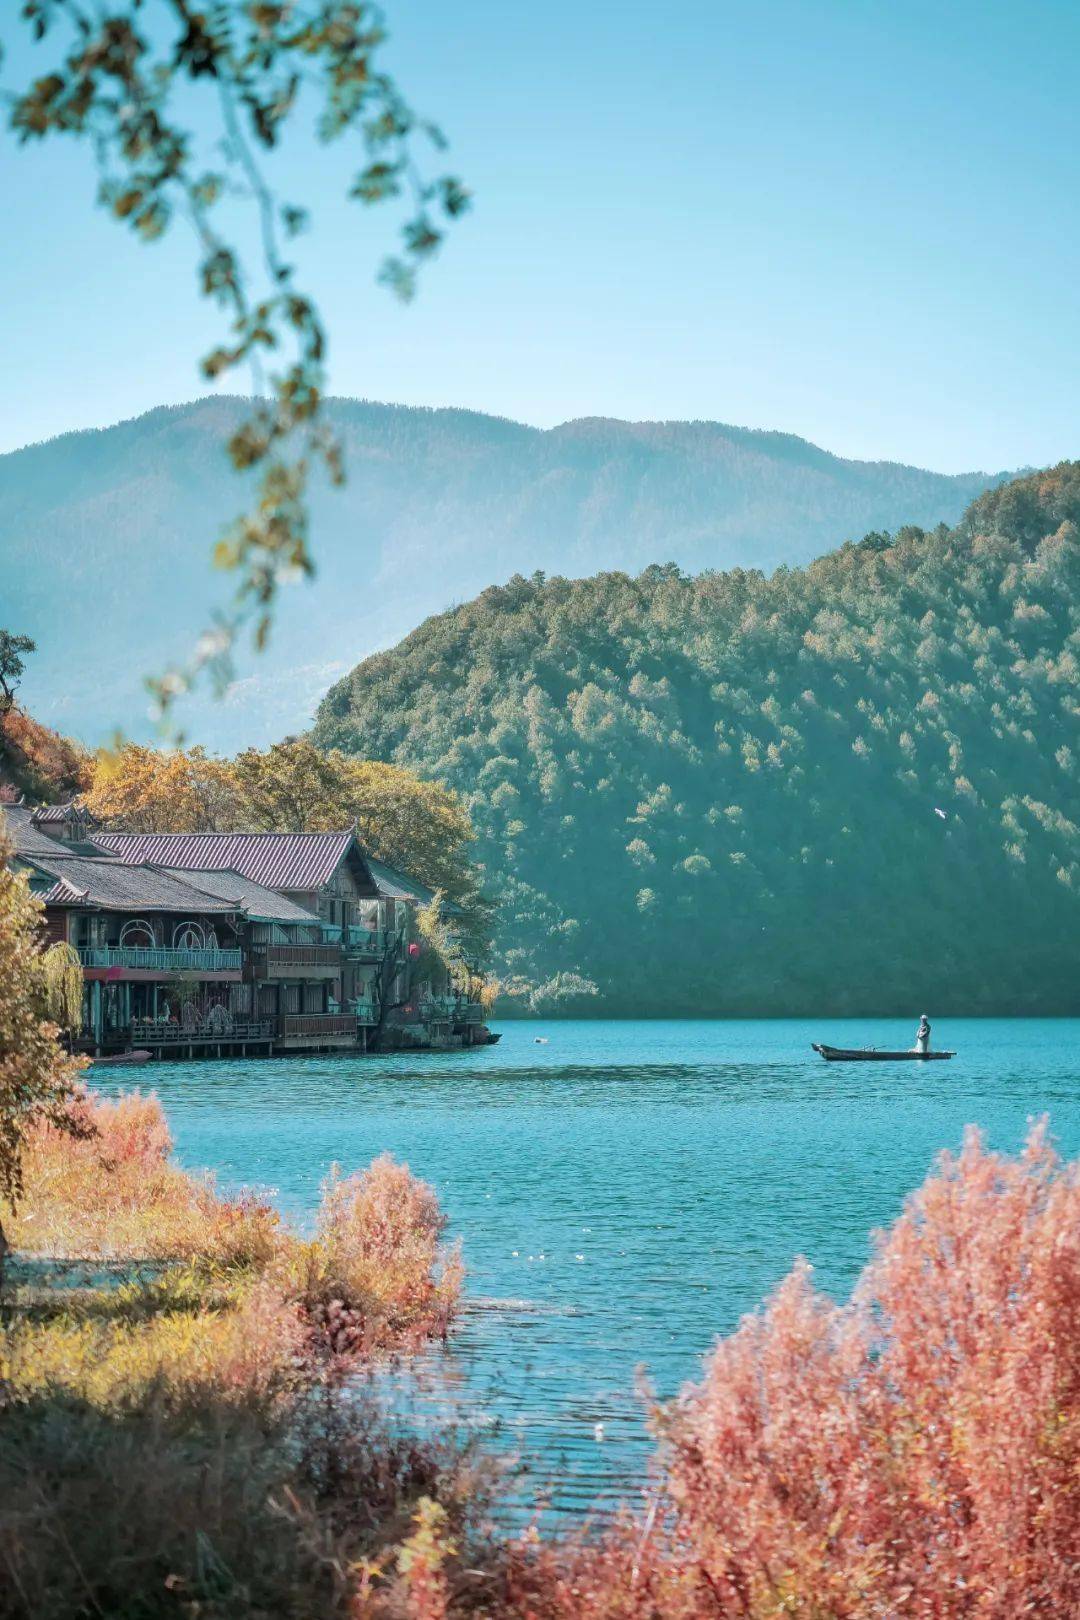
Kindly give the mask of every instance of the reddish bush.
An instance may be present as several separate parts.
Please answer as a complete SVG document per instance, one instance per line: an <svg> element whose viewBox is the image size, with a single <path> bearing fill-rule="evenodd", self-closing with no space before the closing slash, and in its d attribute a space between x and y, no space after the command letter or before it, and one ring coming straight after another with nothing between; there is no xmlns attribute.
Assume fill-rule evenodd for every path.
<svg viewBox="0 0 1080 1620"><path fill-rule="evenodd" d="M155 1093L144 1095L137 1089L110 1100L88 1091L83 1102L87 1123L93 1130L91 1151L111 1168L134 1166L147 1171L155 1170L167 1161L172 1150L172 1137L161 1105Z"/></svg>
<svg viewBox="0 0 1080 1620"><path fill-rule="evenodd" d="M950 1617L1077 1613L1080 1608L1080 1187L1075 1167L1062 1168L1039 1126L1019 1161L989 1153L972 1130L958 1159L947 1154L878 1247L848 1306L840 1309L813 1292L805 1265L796 1269L761 1312L718 1346L701 1385L685 1394L670 1415L671 1489L685 1537L722 1613L854 1617L911 1614Z"/></svg>
<svg viewBox="0 0 1080 1620"><path fill-rule="evenodd" d="M341 1181L334 1172L325 1190L315 1241L288 1262L295 1290L306 1305L312 1325L327 1351L341 1356L364 1354L383 1348L403 1348L446 1333L459 1296L463 1270L456 1248L442 1254L439 1243L446 1224L433 1189L385 1154L363 1172Z"/></svg>
<svg viewBox="0 0 1080 1620"><path fill-rule="evenodd" d="M71 1100L70 1113L78 1129L77 1138L42 1121L29 1134L26 1155L27 1194L11 1222L16 1247L57 1256L80 1257L199 1258L223 1268L267 1266L281 1247L279 1219L270 1206L247 1194L227 1200L217 1195L211 1178L194 1178L169 1160L173 1141L158 1097L136 1091L108 1099L84 1089Z"/></svg>

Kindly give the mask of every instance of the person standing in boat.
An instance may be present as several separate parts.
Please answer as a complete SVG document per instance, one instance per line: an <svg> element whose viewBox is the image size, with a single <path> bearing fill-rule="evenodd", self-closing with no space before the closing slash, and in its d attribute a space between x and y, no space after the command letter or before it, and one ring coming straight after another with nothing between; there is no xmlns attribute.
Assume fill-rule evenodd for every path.
<svg viewBox="0 0 1080 1620"><path fill-rule="evenodd" d="M930 1049L931 1026L926 1014L923 1013L917 1030L914 1050L921 1054L927 1054Z"/></svg>

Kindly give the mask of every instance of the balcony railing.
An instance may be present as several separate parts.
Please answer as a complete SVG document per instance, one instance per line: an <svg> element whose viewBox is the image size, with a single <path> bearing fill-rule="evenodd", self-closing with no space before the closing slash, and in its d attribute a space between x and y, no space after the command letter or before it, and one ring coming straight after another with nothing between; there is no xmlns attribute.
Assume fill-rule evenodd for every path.
<svg viewBox="0 0 1080 1620"><path fill-rule="evenodd" d="M130 1029L130 1036L133 1046L176 1045L245 1042L270 1042L274 1030L270 1020L235 1019L219 1028L211 1028L206 1022L194 1027L186 1027L181 1024L152 1020L133 1020Z"/></svg>
<svg viewBox="0 0 1080 1620"><path fill-rule="evenodd" d="M421 1018L426 1022L448 1021L460 1024L478 1024L483 1022L484 1015L482 1007L478 1004L450 996L440 996L423 1000L419 1007Z"/></svg>
<svg viewBox="0 0 1080 1620"><path fill-rule="evenodd" d="M341 966L341 948L335 944L271 944L264 947L256 947L256 954L261 956L264 952L268 969L283 970L293 967L325 967L332 971Z"/></svg>
<svg viewBox="0 0 1080 1620"><path fill-rule="evenodd" d="M377 1021L377 1012L374 1004L368 1001L357 1000L354 1005L354 1011L357 1023L366 1026L374 1025Z"/></svg>
<svg viewBox="0 0 1080 1620"><path fill-rule="evenodd" d="M164 972L215 972L240 971L242 964L242 953L240 949L113 946L85 946L79 948L79 955L84 968L125 968Z"/></svg>
<svg viewBox="0 0 1080 1620"><path fill-rule="evenodd" d="M343 933L343 947L351 954L369 955L381 957L398 943L400 935L395 931L379 928L371 928L358 925L350 925Z"/></svg>
<svg viewBox="0 0 1080 1620"><path fill-rule="evenodd" d="M325 1036L355 1035L357 1030L357 1018L354 1013L281 1014L276 1021L276 1033L277 1037L298 1036L317 1038Z"/></svg>

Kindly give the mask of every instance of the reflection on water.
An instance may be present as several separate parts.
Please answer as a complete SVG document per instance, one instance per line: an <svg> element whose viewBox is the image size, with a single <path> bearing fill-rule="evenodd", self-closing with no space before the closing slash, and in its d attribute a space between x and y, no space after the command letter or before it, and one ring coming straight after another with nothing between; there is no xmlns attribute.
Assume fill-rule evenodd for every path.
<svg viewBox="0 0 1080 1620"><path fill-rule="evenodd" d="M640 1483L649 1449L633 1381L641 1363L663 1396L694 1375L715 1334L726 1332L779 1280L799 1252L812 1260L821 1287L844 1292L865 1258L870 1228L890 1220L940 1148L956 1145L967 1122L983 1125L994 1145L1015 1148L1030 1116L1047 1111L1065 1152L1080 1151L1078 1021L935 1021L935 1042L960 1053L951 1064L824 1065L808 1048L816 1038L842 1045L911 1045L914 1018L905 1023L700 1022L508 1024L498 1046L456 1053L164 1064L139 1077L155 1085L166 1105L184 1164L215 1169L223 1186L258 1185L299 1223L309 1218L330 1163L356 1169L387 1149L434 1184L468 1261L470 1302L449 1349L424 1357L412 1395L417 1411L485 1423L495 1442L521 1454L534 1492L552 1487L557 1506L574 1511ZM111 1089L130 1083L103 1069L93 1079Z"/></svg>

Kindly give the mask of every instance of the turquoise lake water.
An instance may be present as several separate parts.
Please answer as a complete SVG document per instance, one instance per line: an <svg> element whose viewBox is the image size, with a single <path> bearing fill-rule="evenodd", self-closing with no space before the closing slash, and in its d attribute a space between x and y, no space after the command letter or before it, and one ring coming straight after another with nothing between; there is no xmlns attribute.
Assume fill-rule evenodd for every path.
<svg viewBox="0 0 1080 1620"><path fill-rule="evenodd" d="M550 1494L557 1511L572 1512L634 1492L650 1449L633 1384L640 1364L665 1396L695 1374L715 1335L729 1331L803 1254L813 1263L820 1287L845 1294L866 1257L870 1228L890 1221L941 1148L958 1146L965 1123L978 1123L996 1148L1016 1149L1030 1117L1047 1111L1063 1153L1080 1153L1080 1020L934 1021L934 1046L959 1052L948 1064L825 1065L809 1048L812 1041L900 1048L911 1045L917 1016L905 1021L568 1022L504 1024L501 1044L476 1051L372 1058L315 1058L158 1065L139 1076L162 1096L184 1165L214 1169L223 1187L256 1186L299 1224L309 1219L330 1163L353 1170L387 1149L434 1185L468 1263L469 1305L448 1351L426 1357L418 1372L416 1408L486 1425L494 1445L511 1449L524 1463L523 1494ZM116 1072L99 1070L93 1080L115 1090Z"/></svg>

